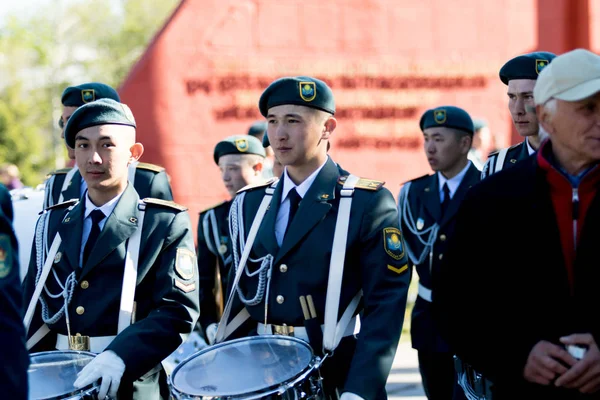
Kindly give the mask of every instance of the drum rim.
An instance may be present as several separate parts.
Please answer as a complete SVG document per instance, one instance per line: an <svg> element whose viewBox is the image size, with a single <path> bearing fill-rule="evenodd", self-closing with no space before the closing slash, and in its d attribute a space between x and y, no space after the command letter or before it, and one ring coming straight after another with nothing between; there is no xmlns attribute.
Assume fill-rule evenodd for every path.
<svg viewBox="0 0 600 400"><path fill-rule="evenodd" d="M190 355L174 368L168 380L170 387L180 395L191 395L183 392L174 385L174 377L182 367L195 358L210 351L235 343L255 341L258 340L272 338L280 340L289 340L300 344L306 347L310 352L311 356L311 360L305 368L289 379L285 382L293 381L306 372L315 369L314 361L315 355L313 350L309 343L305 341L292 336L278 335L259 335L255 336L250 336L222 342L208 347ZM249 392L239 396L227 396L233 398L240 398L249 399L254 398L260 394L260 397L274 393L281 387L283 383L279 383L266 387L260 391ZM208 398L212 396L207 395L202 397ZM197 395L191 394L194 396L203 396Z"/></svg>
<svg viewBox="0 0 600 400"><path fill-rule="evenodd" d="M68 393L61 394L58 396L49 397L34 399L37 400L56 400L67 399L76 395L81 394L91 389L99 387L98 382L95 382L80 388ZM97 354L90 352L85 351L69 350L54 350L52 351L46 351L31 353L29 355L30 361L32 356L38 356L52 354L59 354L57 353L66 354L82 354L91 356L93 358L97 356Z"/></svg>

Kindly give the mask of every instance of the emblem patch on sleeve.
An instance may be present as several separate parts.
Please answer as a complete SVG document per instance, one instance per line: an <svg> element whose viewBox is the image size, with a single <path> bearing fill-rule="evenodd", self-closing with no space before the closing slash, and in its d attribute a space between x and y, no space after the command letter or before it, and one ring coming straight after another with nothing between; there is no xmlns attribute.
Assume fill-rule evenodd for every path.
<svg viewBox="0 0 600 400"><path fill-rule="evenodd" d="M197 268L196 255L191 251L185 248L178 248L176 254L175 270L178 276L185 280L191 280L194 276L194 269Z"/></svg>
<svg viewBox="0 0 600 400"><path fill-rule="evenodd" d="M0 279L6 278L10 273L12 269L13 262L13 258L11 241L9 235L5 234L0 234Z"/></svg>
<svg viewBox="0 0 600 400"><path fill-rule="evenodd" d="M387 254L391 257L396 260L401 260L404 256L404 251L401 233L399 229L391 227L383 228L384 244L384 248Z"/></svg>

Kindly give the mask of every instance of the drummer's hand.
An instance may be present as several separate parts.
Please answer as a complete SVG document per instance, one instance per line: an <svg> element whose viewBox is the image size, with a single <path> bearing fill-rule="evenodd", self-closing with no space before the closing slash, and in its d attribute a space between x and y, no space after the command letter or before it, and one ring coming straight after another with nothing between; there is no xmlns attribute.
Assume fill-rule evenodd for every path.
<svg viewBox="0 0 600 400"><path fill-rule="evenodd" d="M218 328L218 324L216 323L211 323L207 328L205 334L206 332L206 337L209 343L209 345L213 345L214 344Z"/></svg>
<svg viewBox="0 0 600 400"><path fill-rule="evenodd" d="M340 400L364 400L363 398L353 393L349 392L345 392L341 395Z"/></svg>
<svg viewBox="0 0 600 400"><path fill-rule="evenodd" d="M105 399L107 395L114 399L117 395L118 390L122 376L125 370L125 365L122 359L116 355L113 351L104 351L95 358L79 372L78 377L74 384L75 388L81 388L93 383L101 378L101 384L98 396L99 400Z"/></svg>

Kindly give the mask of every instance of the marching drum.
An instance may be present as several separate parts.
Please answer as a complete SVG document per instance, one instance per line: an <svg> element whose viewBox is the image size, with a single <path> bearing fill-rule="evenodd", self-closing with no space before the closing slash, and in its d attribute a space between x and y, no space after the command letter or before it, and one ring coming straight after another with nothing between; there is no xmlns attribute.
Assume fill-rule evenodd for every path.
<svg viewBox="0 0 600 400"><path fill-rule="evenodd" d="M29 264L29 260L37 221L39 214L43 209L44 193L43 189L22 188L11 191L12 203L14 216L13 221L13 226L19 246L20 278L23 280L27 272Z"/></svg>
<svg viewBox="0 0 600 400"><path fill-rule="evenodd" d="M285 336L266 335L242 338L212 346L189 357L175 368L169 379L173 397L178 400L205 399L281 399L286 400L309 399L323 399L323 391L319 368L322 360L314 355L309 344L297 338Z"/></svg>
<svg viewBox="0 0 600 400"><path fill-rule="evenodd" d="M56 400L60 399L71 400L79 399L84 400L95 400L99 389L99 383L92 384L80 389L74 388L73 384L77 378L77 374L95 357L95 354L81 351L50 351L46 352L32 353L30 356L30 365L28 370L29 392L29 400Z"/></svg>

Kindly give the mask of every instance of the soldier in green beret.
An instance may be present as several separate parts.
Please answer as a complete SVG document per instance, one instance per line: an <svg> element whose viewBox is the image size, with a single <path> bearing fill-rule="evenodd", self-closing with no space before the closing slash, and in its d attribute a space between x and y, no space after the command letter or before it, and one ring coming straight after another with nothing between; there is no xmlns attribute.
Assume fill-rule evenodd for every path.
<svg viewBox="0 0 600 400"><path fill-rule="evenodd" d="M231 200L227 200L200 212L198 227L197 253L200 283L200 324L209 343L214 341L217 324L222 312L222 294L227 288L229 270L232 262L231 243L229 235L228 217L231 204ZM214 159L221 172L221 178L232 199L244 186L263 182L262 173L265 151L260 141L251 135L244 136L239 135L229 137L219 142L214 148Z"/></svg>
<svg viewBox="0 0 600 400"><path fill-rule="evenodd" d="M101 99L78 108L69 119L64 132L66 144L74 149L76 163L88 186L81 199L73 199L46 209L39 219L28 272L24 285L24 295L28 305L25 321L28 332L28 349L32 351L67 350L87 350L98 354L81 372L74 385L79 388L101 380L99 399L110 398L133 399L169 399L169 389L161 362L181 344L182 336L191 332L198 318L197 266L191 222L185 207L169 201L151 198L141 199L128 180L128 166L139 159L143 152L143 145L135 140L135 121L129 107L110 99Z"/></svg>
<svg viewBox="0 0 600 400"><path fill-rule="evenodd" d="M150 197L168 200L173 200L172 192L168 178L164 168L153 164L143 163L137 161L130 164L129 178L141 198ZM61 138L64 138L64 127L74 111L85 104L101 99L110 99L120 102L120 97L114 88L102 83L93 82L65 88L61 98L63 109L59 124L61 128ZM86 188L86 183L78 169L74 167L53 171L46 182L45 191L44 208L74 198L79 198ZM67 149L70 159L74 159L74 150L67 145Z"/></svg>
<svg viewBox="0 0 600 400"><path fill-rule="evenodd" d="M499 150L490 154L482 170L482 179L492 174L500 171L507 166L511 166L533 154L539 147L541 140L539 133L539 123L534 109L533 90L540 72L555 58L555 54L548 52L535 52L517 56L505 63L499 72L500 79L508 88L508 107L516 130L525 140L513 146Z"/></svg>
<svg viewBox="0 0 600 400"><path fill-rule="evenodd" d="M454 367L453 354L434 321L432 297L433 283L442 265L443 256L453 233L457 212L469 188L480 180L480 171L467 157L472 144L474 129L472 120L468 113L460 108L452 106L443 106L428 110L421 116L420 125L424 140L424 151L431 168L436 173L411 180L402 186L398 204L402 231L405 235L405 241L410 265L415 267L419 277L418 296L412 312L411 327L412 346L418 351L419 367L425 393L429 399L465 399L464 394L457 382L457 375Z"/></svg>
<svg viewBox="0 0 600 400"><path fill-rule="evenodd" d="M321 368L326 397L331 398L375 400L386 398L385 386L392 364L402 328L410 275L394 198L381 181L360 178L342 169L327 153L329 140L337 125L333 93L326 83L313 77L284 77L271 83L259 99L259 110L268 122L268 138L277 158L285 167L282 178L242 189L231 206L230 219L233 260L228 293L235 293L228 301L217 334L217 342L229 335L229 323L236 316L249 318L233 335L264 334L288 334L309 342L315 352L329 354ZM314 302L315 330L306 329L301 296ZM241 244L251 249L246 266L240 263ZM260 224L255 237L248 236L253 224ZM360 329L356 324L356 316L361 313ZM254 271L252 277L243 270Z"/></svg>

